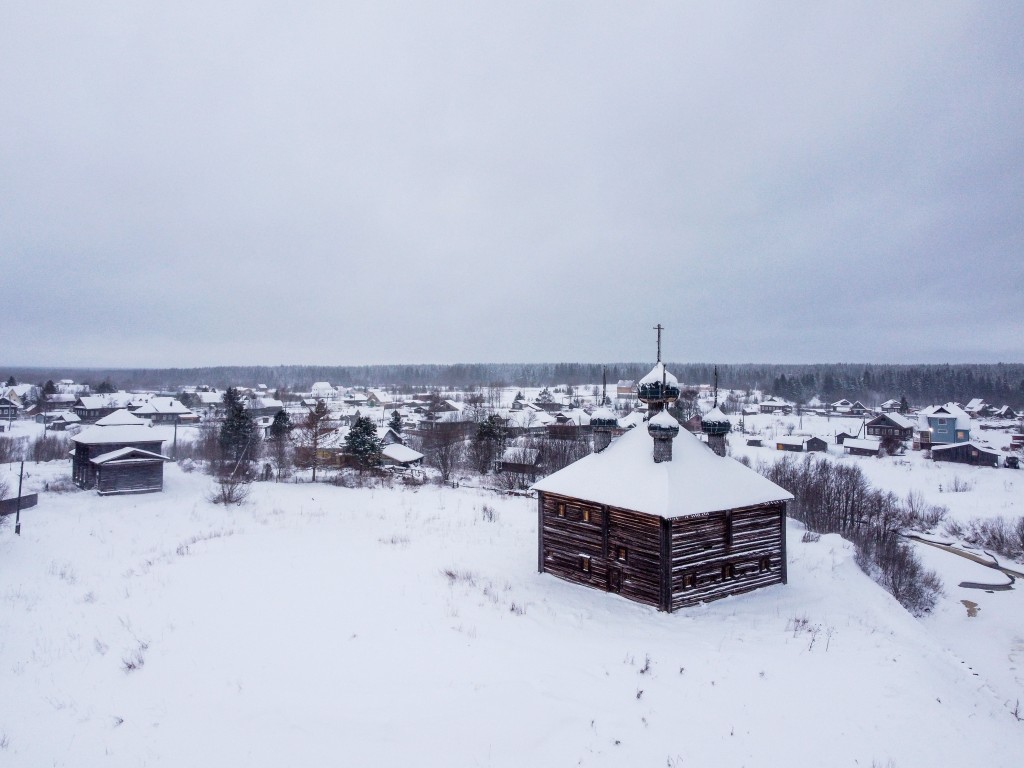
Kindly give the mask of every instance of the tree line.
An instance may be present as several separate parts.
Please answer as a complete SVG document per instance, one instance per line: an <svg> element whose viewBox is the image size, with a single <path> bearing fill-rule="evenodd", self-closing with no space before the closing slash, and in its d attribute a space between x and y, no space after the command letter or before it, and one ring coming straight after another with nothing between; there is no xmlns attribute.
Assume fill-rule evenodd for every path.
<svg viewBox="0 0 1024 768"><path fill-rule="evenodd" d="M328 381L336 386L381 387L404 394L444 387L468 390L485 387L518 386L596 385L605 377L612 388L618 380L637 380L649 371L651 363L621 362L613 363L501 363L340 366L236 366L154 369L82 369L10 368L8 380L36 383L67 378L104 388L147 389L175 392L186 386L205 384L222 390L230 386L265 384L272 390L308 391L314 381ZM1024 363L913 365L831 363L805 364L718 364L719 387L748 391L757 390L802 403L816 396L827 402L846 397L869 405L904 396L913 404L919 405L980 397L995 405L1024 406ZM680 381L689 384L712 384L716 366L711 363L666 363Z"/></svg>

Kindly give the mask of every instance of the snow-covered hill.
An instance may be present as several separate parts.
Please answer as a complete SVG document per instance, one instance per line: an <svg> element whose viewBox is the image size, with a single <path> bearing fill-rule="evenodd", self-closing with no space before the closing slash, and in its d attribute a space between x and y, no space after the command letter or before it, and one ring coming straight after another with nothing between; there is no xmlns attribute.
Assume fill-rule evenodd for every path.
<svg viewBox="0 0 1024 768"><path fill-rule="evenodd" d="M1024 742L1024 724L1015 721L998 695L855 567L848 546L835 535L802 544L799 524L789 526L790 584L670 615L536 573L535 502L464 489L345 489L327 485L258 484L248 505L225 510L203 500L209 479L169 466L164 494L103 498L85 492L49 493L26 515L21 539L6 525L0 536L0 763L14 766L148 765L623 766L1017 765ZM62 463L32 468L34 485L68 470Z"/></svg>

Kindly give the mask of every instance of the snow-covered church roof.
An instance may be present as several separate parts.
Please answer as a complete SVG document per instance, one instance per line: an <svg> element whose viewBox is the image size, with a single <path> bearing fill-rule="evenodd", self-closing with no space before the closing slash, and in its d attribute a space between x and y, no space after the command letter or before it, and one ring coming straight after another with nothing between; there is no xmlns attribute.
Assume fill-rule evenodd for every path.
<svg viewBox="0 0 1024 768"><path fill-rule="evenodd" d="M651 371L637 383L641 386L647 384L660 383L664 382L671 385L678 385L678 380L674 375L667 371L663 362L658 362Z"/></svg>
<svg viewBox="0 0 1024 768"><path fill-rule="evenodd" d="M646 429L633 429L616 440L602 452L589 455L536 483L534 489L668 518L691 516L793 499L791 494L754 471L730 458L718 456L697 437L682 429L674 440L672 460L655 463L653 459L653 439Z"/></svg>

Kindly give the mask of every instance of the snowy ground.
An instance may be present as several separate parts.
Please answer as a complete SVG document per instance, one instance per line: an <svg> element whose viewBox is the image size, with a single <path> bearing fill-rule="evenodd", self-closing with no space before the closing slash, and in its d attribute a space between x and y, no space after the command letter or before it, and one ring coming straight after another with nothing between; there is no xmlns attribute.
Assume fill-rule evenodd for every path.
<svg viewBox="0 0 1024 768"><path fill-rule="evenodd" d="M164 494L102 498L87 492L46 493L26 515L20 539L7 524L0 534L0 764L16 766L148 765L603 766L1019 766L1024 730L1005 704L1013 684L999 678L1006 665L972 662L948 638L960 636L971 653L996 619L1021 627L1020 592L972 595L982 608L974 619L952 598L924 623L912 618L855 567L848 545L834 535L803 544L799 524L789 525L790 584L670 615L536 573L536 502L463 488L346 489L320 484L257 484L249 504L224 510L205 501L209 478L168 466ZM30 467L29 491L71 474L67 461Z"/></svg>

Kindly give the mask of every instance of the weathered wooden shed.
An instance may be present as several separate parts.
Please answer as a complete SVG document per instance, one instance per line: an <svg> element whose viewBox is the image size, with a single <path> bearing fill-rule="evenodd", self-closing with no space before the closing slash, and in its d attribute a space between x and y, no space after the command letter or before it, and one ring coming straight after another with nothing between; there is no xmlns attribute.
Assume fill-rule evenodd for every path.
<svg viewBox="0 0 1024 768"><path fill-rule="evenodd" d="M698 438L685 430L665 411L657 411L645 425L631 429L600 452L589 455L533 485L538 494L538 570L578 584L613 593L667 611L786 582L785 511L792 494L731 458L719 456Z"/></svg>
<svg viewBox="0 0 1024 768"><path fill-rule="evenodd" d="M72 467L74 484L86 489L96 488L101 495L151 492L163 490L163 465L169 458L161 454L162 439L149 426L133 424L114 426L91 426L71 438L74 444Z"/></svg>
<svg viewBox="0 0 1024 768"><path fill-rule="evenodd" d="M868 456L873 456L877 457L881 455L881 441L877 438L850 438L844 441L844 448L849 455Z"/></svg>
<svg viewBox="0 0 1024 768"><path fill-rule="evenodd" d="M993 449L978 444L974 442L966 442L943 446L933 446L931 450L933 461L947 461L972 465L998 467L1001 454Z"/></svg>

